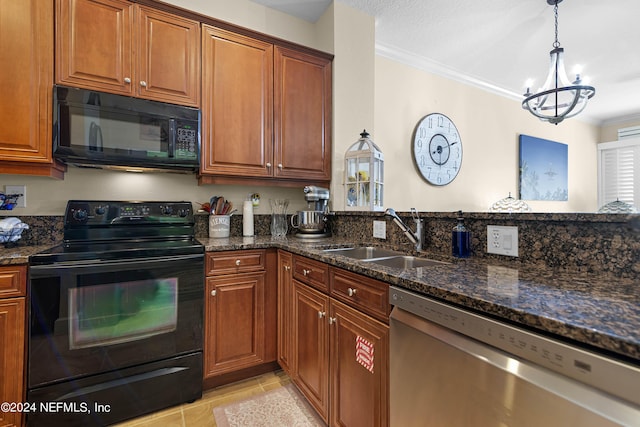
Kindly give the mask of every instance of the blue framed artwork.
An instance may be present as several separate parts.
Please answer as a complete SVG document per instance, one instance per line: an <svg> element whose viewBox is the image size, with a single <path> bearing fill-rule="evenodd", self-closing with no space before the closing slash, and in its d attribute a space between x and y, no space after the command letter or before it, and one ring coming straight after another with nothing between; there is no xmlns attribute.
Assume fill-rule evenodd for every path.
<svg viewBox="0 0 640 427"><path fill-rule="evenodd" d="M525 200L568 201L568 145L526 135L519 135L520 185L520 199Z"/></svg>

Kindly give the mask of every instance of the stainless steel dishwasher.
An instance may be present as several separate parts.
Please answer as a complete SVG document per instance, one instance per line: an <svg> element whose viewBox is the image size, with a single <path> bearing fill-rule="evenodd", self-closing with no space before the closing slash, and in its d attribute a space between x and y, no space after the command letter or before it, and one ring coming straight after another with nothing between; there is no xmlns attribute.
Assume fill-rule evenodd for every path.
<svg viewBox="0 0 640 427"><path fill-rule="evenodd" d="M429 426L463 427L504 426L560 427L587 426L640 426L640 368L504 323L392 286L390 290L390 302L394 306L390 319L390 418L392 427Z"/></svg>

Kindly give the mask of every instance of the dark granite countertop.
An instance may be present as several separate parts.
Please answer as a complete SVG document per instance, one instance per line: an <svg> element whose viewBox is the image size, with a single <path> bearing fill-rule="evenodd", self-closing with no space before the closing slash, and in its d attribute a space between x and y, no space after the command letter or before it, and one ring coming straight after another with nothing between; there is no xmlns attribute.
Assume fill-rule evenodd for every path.
<svg viewBox="0 0 640 427"><path fill-rule="evenodd" d="M303 240L295 238L273 239L268 235L248 238L236 237L225 239L199 238L207 251L217 251L262 248L279 248L396 285L547 334L558 336L621 356L640 364L640 287L636 280L561 271L543 267L472 258L462 260L427 252L419 255L448 262L419 269L400 270L360 261L322 250L328 248L362 245L367 243L335 238L312 240ZM0 265L28 264L29 256L43 251L55 245L25 246L19 244L11 249L0 246Z"/></svg>
<svg viewBox="0 0 640 427"><path fill-rule="evenodd" d="M360 261L323 250L327 248L360 245L364 243L337 239L302 240L295 238L275 239L260 236L250 238L200 239L207 251L217 251L277 247L396 285L546 334L558 336L640 363L640 288L635 280L553 270L547 267L501 263L494 260L460 259L422 252L421 256L449 262L424 268L403 270Z"/></svg>
<svg viewBox="0 0 640 427"><path fill-rule="evenodd" d="M30 256L46 250L56 245L53 244L45 245L24 245L19 243L12 247L6 247L2 244L0 244L0 265L21 264L28 264Z"/></svg>

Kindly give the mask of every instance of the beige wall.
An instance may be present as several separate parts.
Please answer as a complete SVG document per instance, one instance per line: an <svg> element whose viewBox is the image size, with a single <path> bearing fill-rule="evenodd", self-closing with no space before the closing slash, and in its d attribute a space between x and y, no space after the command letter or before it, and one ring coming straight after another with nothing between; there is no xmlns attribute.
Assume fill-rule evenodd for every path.
<svg viewBox="0 0 640 427"><path fill-rule="evenodd" d="M570 202L531 202L534 211L594 211L596 207L595 145L598 140L598 129L574 119L557 126L542 123L521 110L518 103L484 91L435 76L411 67L375 55L375 19L338 2L334 2L317 23L313 24L264 7L247 0L165 0L169 3L226 21L334 54L333 121L333 160L332 209L344 210L343 161L345 150L357 140L362 129L366 128L384 152L386 180L385 205L400 210L415 207L422 211L485 211L492 202L507 195L510 190L516 196L518 175L517 137L521 133L569 144ZM251 192L260 192L264 201L257 213L269 213L267 198L286 197L291 200L290 211L305 209L302 188L281 188L253 186L198 186L194 175L161 174L137 175L120 172L81 169L70 167L64 181L28 176L0 175L0 186L27 184L27 208L0 212L4 215L62 214L67 199L80 198L159 200L175 199L205 202L212 194L223 195L238 204ZM421 180L413 167L410 148L411 135L418 120L430 112L440 112L449 116L457 125L464 141L464 162L459 176L447 187L434 187Z"/></svg>
<svg viewBox="0 0 640 427"><path fill-rule="evenodd" d="M328 45L323 37L316 32L316 27L308 22L247 0L161 0L167 3L224 21L307 46L326 51Z"/></svg>
<svg viewBox="0 0 640 427"><path fill-rule="evenodd" d="M360 137L363 128L374 134L375 70L375 24L373 18L343 4L334 2L334 52L335 56L333 66L334 77L333 84L333 135L332 205L334 210L344 210L344 191L343 184L345 151Z"/></svg>
<svg viewBox="0 0 640 427"><path fill-rule="evenodd" d="M491 204L511 192L513 196L518 196L518 136L524 134L568 144L569 164L569 202L550 202L528 201L534 212L597 211L596 145L598 141L598 128L574 118L556 126L542 122L520 108L520 103L455 81L439 77L377 55L375 71L375 133L371 136L385 154L385 205L404 211L412 207L428 211L486 211ZM459 174L453 182L443 187L432 186L421 179L414 167L411 154L411 140L414 127L423 116L435 112L446 114L457 126L463 142L463 163Z"/></svg>

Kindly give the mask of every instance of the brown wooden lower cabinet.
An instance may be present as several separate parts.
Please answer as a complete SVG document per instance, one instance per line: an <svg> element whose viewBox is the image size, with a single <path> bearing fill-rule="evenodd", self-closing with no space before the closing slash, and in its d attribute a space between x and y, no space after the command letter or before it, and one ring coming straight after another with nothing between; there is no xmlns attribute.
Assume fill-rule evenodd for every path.
<svg viewBox="0 0 640 427"><path fill-rule="evenodd" d="M389 331L388 326L346 305L331 299L330 311L333 323L330 329L330 349L331 408L330 412L331 426L387 426L389 417L388 394L388 379L389 367L388 363Z"/></svg>
<svg viewBox="0 0 640 427"><path fill-rule="evenodd" d="M278 249L278 265L277 272L278 300L277 347L278 362L285 372L291 372L293 360L293 335L290 331L293 315L293 304L292 299L293 295L292 266L292 254Z"/></svg>
<svg viewBox="0 0 640 427"><path fill-rule="evenodd" d="M26 266L7 266L0 268L0 402L12 402L19 403L25 401L24 382L25 358L26 302ZM8 412L0 411L0 427L22 426L24 416L19 412Z"/></svg>
<svg viewBox="0 0 640 427"><path fill-rule="evenodd" d="M293 324L294 346L293 380L298 386L326 423L329 413L329 326L328 322L329 308L329 297L310 287L294 279L293 286Z"/></svg>
<svg viewBox="0 0 640 427"><path fill-rule="evenodd" d="M349 272L345 275L335 274L342 270L295 255L280 251L278 276L279 286L279 348L278 361L322 418L331 426L358 427L381 427L389 425L389 367L388 363L389 345L389 329L388 325L318 289L318 283L306 284L305 277L339 277L343 280L356 280L359 276ZM360 293L371 285L380 286L381 282L362 277L357 283ZM298 269L304 273L296 275L296 264L306 266ZM327 283L326 289L332 289L332 283ZM381 310L388 314L388 307Z"/></svg>
<svg viewBox="0 0 640 427"><path fill-rule="evenodd" d="M249 250L212 253L206 253L205 319L204 332L204 379L237 372L276 361L276 284L274 271L276 258L274 250Z"/></svg>

